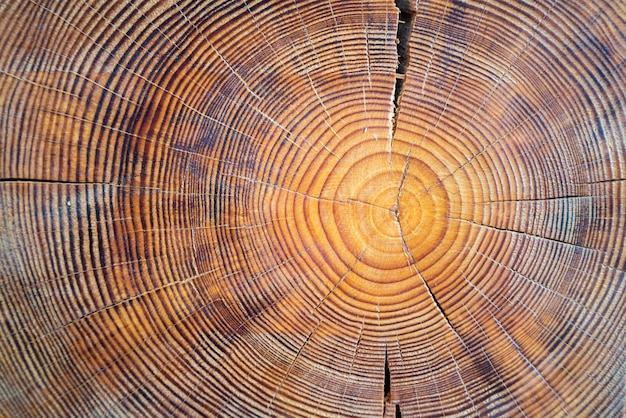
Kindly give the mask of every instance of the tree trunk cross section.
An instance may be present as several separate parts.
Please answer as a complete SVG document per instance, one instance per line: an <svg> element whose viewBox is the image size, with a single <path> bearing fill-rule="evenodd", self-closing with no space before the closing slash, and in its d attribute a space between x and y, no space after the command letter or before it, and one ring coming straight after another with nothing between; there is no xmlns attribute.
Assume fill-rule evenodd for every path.
<svg viewBox="0 0 626 418"><path fill-rule="evenodd" d="M626 139L626 2L605 0L512 2L500 0L107 0L17 0L0 2L0 417L98 417L102 416L449 417L482 416L559 417L616 417L626 415Z"/></svg>

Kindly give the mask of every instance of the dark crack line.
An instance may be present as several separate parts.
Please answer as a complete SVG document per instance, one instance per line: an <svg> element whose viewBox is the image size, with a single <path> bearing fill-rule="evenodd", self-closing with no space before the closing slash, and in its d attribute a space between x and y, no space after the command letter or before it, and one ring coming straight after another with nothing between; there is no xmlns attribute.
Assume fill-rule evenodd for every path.
<svg viewBox="0 0 626 418"><path fill-rule="evenodd" d="M622 182L626 181L626 178L616 178L614 179L607 179L590 182L575 183L575 185L594 185L608 183L618 182Z"/></svg>
<svg viewBox="0 0 626 418"><path fill-rule="evenodd" d="M524 202L545 202L562 200L566 200L588 198L593 198L598 197L593 195L565 195L561 196L555 196L540 198L528 198L512 199L508 199L485 201L481 202L484 204L501 203Z"/></svg>
<svg viewBox="0 0 626 418"><path fill-rule="evenodd" d="M600 248L591 247L578 244L555 238L552 238L540 235L513 229L494 226L462 218L448 217L447 219L455 220L479 227L495 231L506 232L521 236L550 242L592 252L598 252L606 256L607 251Z"/></svg>
<svg viewBox="0 0 626 418"><path fill-rule="evenodd" d="M391 375L389 366L388 355L388 349L386 345L385 347L384 373L384 387L383 408L383 412L382 416L385 417L387 410L387 405L392 405L391 390ZM394 415L397 418L401 418L400 405L396 404L395 406Z"/></svg>
<svg viewBox="0 0 626 418"><path fill-rule="evenodd" d="M45 184L68 185L96 185L115 186L119 186L116 184L107 182L87 181L74 181L60 180L46 179L24 178L0 178L0 183L24 183Z"/></svg>
<svg viewBox="0 0 626 418"><path fill-rule="evenodd" d="M392 140L395 136L396 128L400 105L406 79L406 74L409 63L410 53L409 42L414 24L415 18L415 13L411 9L408 0L396 0L395 4L398 9L398 21L396 38L398 61L396 69L394 93L393 103L394 105L392 117Z"/></svg>
<svg viewBox="0 0 626 418"><path fill-rule="evenodd" d="M383 409L383 418L386 414L386 410L387 406L391 401L391 385L390 372L388 360L388 351L386 345L385 347L384 371L384 386Z"/></svg>
<svg viewBox="0 0 626 418"><path fill-rule="evenodd" d="M385 363L384 384L384 394L385 400L386 402L390 401L391 393L390 371L389 366L388 360L388 356L387 347L385 350Z"/></svg>

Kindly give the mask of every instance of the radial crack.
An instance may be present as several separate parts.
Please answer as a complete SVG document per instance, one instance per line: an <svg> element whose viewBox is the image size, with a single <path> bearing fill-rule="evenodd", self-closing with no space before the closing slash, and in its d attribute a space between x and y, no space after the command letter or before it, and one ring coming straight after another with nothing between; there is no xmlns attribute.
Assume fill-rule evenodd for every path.
<svg viewBox="0 0 626 418"><path fill-rule="evenodd" d="M388 354L387 347L385 347L384 373L384 386L383 409L383 418L386 414L387 404L391 402L391 389L390 372L388 360Z"/></svg>
<svg viewBox="0 0 626 418"><path fill-rule="evenodd" d="M394 107L392 117L392 140L395 136L397 121L402 94L404 89L405 79L410 57L409 52L409 42L415 18L415 13L410 6L410 1L406 0L395 0L395 4L399 11L396 40L397 47L398 61L396 69L394 95L393 101Z"/></svg>
<svg viewBox="0 0 626 418"><path fill-rule="evenodd" d="M79 181L61 180L47 179L25 178L12 177L10 178L0 178L0 183L32 183L45 184L68 185L73 185L77 186L84 185L95 185L114 186L118 185L113 183L108 182L88 181Z"/></svg>
<svg viewBox="0 0 626 418"><path fill-rule="evenodd" d="M413 268L427 292L436 308L452 332L467 350L467 347L456 330L430 286L417 267L417 262L406 240L402 226L401 219L401 211L400 211L402 195L406 180L408 176L411 154L410 150L406 159L401 181L398 189L398 193L396 199L396 206L394 212L395 219L398 226L398 230L402 245L403 251L407 260L409 267Z"/></svg>
<svg viewBox="0 0 626 418"><path fill-rule="evenodd" d="M356 265L363 257L367 249L366 248L358 255L354 263L350 266L346 272L337 282L333 287L319 302L313 309L310 313L316 312L322 305L341 284L346 278L353 270Z"/></svg>
<svg viewBox="0 0 626 418"><path fill-rule="evenodd" d="M272 411L274 401L276 400L277 396L285 382L295 364L305 347L309 342L323 321L319 321L312 331L308 335L305 340L296 353L293 359L289 365L273 395L267 407L267 411L270 412Z"/></svg>
<svg viewBox="0 0 626 418"><path fill-rule="evenodd" d="M402 417L401 413L400 406L399 404L396 404L395 411L395 418L400 418Z"/></svg>
<svg viewBox="0 0 626 418"><path fill-rule="evenodd" d="M391 393L390 371L389 369L388 356L387 349L385 352L385 366L384 381L384 385L385 401L390 401Z"/></svg>

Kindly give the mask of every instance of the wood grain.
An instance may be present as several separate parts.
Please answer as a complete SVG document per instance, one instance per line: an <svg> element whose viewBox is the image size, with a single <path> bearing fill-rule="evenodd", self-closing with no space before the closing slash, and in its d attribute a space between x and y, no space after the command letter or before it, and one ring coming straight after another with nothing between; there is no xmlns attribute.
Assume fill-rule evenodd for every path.
<svg viewBox="0 0 626 418"><path fill-rule="evenodd" d="M512 2L489 0L376 0L98 1L0 0L0 417L56 416L380 416L393 417L510 416L624 416L626 392L626 2L609 0Z"/></svg>

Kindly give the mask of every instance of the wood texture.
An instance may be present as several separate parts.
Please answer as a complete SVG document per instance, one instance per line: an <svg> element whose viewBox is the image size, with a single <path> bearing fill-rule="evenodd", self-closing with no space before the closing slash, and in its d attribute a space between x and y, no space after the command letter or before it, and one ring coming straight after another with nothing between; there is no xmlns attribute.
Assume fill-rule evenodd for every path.
<svg viewBox="0 0 626 418"><path fill-rule="evenodd" d="M53 416L352 416L423 417L446 416L625 416L626 352L626 5L625 1L368 0L102 1L0 0L0 415L10 417Z"/></svg>

